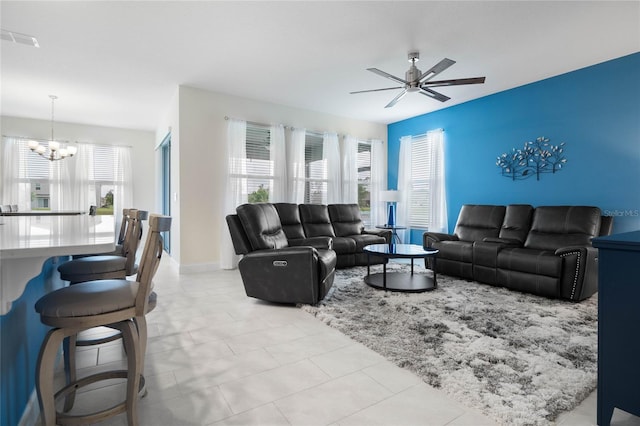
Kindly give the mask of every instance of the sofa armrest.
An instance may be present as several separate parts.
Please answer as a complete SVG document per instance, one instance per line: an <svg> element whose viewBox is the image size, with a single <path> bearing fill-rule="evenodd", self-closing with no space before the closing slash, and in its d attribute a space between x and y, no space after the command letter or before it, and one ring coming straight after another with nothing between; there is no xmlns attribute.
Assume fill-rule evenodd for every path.
<svg viewBox="0 0 640 426"><path fill-rule="evenodd" d="M333 248L333 237L326 237L321 236L317 237L313 237L298 239L294 239L288 240L290 247L308 246L312 247L316 249L325 249L325 250Z"/></svg>
<svg viewBox="0 0 640 426"><path fill-rule="evenodd" d="M385 239L387 243L391 243L391 239L393 234L391 230L383 229L363 229L362 234L367 234L379 236L385 238Z"/></svg>
<svg viewBox="0 0 640 426"><path fill-rule="evenodd" d="M561 281L561 296L572 301L578 301L586 299L595 293L598 285L597 278L597 249L589 246L570 246L560 248L555 251L555 255L559 256L563 258L563 267Z"/></svg>
<svg viewBox="0 0 640 426"><path fill-rule="evenodd" d="M423 235L423 247L427 248L428 247L432 247L433 242L446 241L457 241L458 237L454 235L450 234L439 233L433 232L425 232Z"/></svg>
<svg viewBox="0 0 640 426"><path fill-rule="evenodd" d="M239 268L247 296L254 297L268 301L282 303L317 303L319 291L319 281L318 252L314 247L306 246L281 248L279 249L254 251L244 256L239 263Z"/></svg>

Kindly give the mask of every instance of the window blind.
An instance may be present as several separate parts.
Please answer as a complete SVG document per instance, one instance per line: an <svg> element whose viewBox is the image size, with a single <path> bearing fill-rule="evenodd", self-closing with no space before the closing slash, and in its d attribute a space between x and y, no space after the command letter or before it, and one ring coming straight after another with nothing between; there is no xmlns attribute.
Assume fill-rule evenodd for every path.
<svg viewBox="0 0 640 426"><path fill-rule="evenodd" d="M424 137L414 138L411 145L411 188L409 196L409 220L411 228L428 228L431 221L430 213L431 211L430 201L431 183L429 177L431 173L430 169L432 162L433 151L428 139L425 135Z"/></svg>
<svg viewBox="0 0 640 426"><path fill-rule="evenodd" d="M305 203L325 204L327 199L328 177L326 160L323 159L323 137L309 132L305 136L305 176L306 180L305 191Z"/></svg>

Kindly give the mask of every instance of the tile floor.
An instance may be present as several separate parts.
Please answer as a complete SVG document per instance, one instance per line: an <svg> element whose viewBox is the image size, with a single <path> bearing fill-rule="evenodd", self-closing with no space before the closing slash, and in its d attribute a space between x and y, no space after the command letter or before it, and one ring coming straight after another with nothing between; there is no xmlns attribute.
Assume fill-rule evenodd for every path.
<svg viewBox="0 0 640 426"><path fill-rule="evenodd" d="M179 275L166 255L155 278L155 289L159 295L157 308L148 315L149 341L145 369L148 393L139 403L139 424L149 426L204 425L465 425L473 426L494 425L492 420L452 399L442 392L428 386L410 372L397 367L377 354L295 307L271 305L246 297L238 271L218 271L211 273ZM78 357L82 375L123 365L121 344L115 343L81 350ZM91 411L118 402L125 387L119 383L88 387L78 394L74 410ZM595 425L596 401L594 392L582 405L558 418L558 425ZM640 419L617 410L613 419L616 426L640 425ZM127 418L122 414L103 423L124 426Z"/></svg>

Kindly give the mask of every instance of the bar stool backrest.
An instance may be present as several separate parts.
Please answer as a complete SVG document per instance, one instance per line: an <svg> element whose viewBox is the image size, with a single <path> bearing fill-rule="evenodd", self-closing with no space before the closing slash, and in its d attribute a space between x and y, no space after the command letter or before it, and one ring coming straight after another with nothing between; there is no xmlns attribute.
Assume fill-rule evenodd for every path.
<svg viewBox="0 0 640 426"><path fill-rule="evenodd" d="M163 240L162 233L170 231L172 218L168 216L164 216L153 214L149 216L149 229L136 279L139 284L138 291L136 297L136 316L143 316L147 311L147 306L152 286L152 280L158 268L163 250Z"/></svg>

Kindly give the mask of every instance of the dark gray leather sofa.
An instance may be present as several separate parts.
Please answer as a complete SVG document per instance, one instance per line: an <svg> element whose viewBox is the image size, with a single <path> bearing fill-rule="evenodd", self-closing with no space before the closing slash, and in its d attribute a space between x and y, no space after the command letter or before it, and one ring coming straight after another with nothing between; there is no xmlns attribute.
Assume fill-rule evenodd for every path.
<svg viewBox="0 0 640 426"><path fill-rule="evenodd" d="M278 203L279 204L260 203L237 206L236 215L228 215L226 219L236 254L244 256L238 264L247 295L271 302L290 303L316 303L326 295L333 283L335 268L367 263L367 259L362 249L367 244L389 243L391 236L390 231L365 231L357 204L345 204L325 205ZM372 258L372 262L385 261Z"/></svg>
<svg viewBox="0 0 640 426"><path fill-rule="evenodd" d="M579 301L588 298L597 291L597 250L591 246L591 239L596 236L611 234L612 218L601 216L600 208L587 206L540 206L536 208L529 205L496 206L492 205L463 205L453 234L424 232L422 245L438 249L437 272L445 274L548 297Z"/></svg>
<svg viewBox="0 0 640 426"><path fill-rule="evenodd" d="M313 241L315 246L307 245L296 246L289 243L283 229L276 208L271 204L262 204L245 204L237 207L235 215L228 215L226 219L236 254L243 256L238 265L247 296L254 297L266 301L282 303L303 303L314 304L323 299L333 284L337 256L331 248L331 240L327 238L324 242L324 248L321 240Z"/></svg>
<svg viewBox="0 0 640 426"><path fill-rule="evenodd" d="M367 256L363 251L364 246L372 244L380 244L389 243L391 239L391 232L387 230L375 230L365 229L358 204L332 204L328 205L314 204L305 204L275 203L275 207L279 214L284 231L290 243L299 245L301 239L306 244L313 244L320 239L330 238L332 242L332 248L337 254L337 268L342 268L367 264ZM370 263L378 263L384 261L373 256Z"/></svg>

